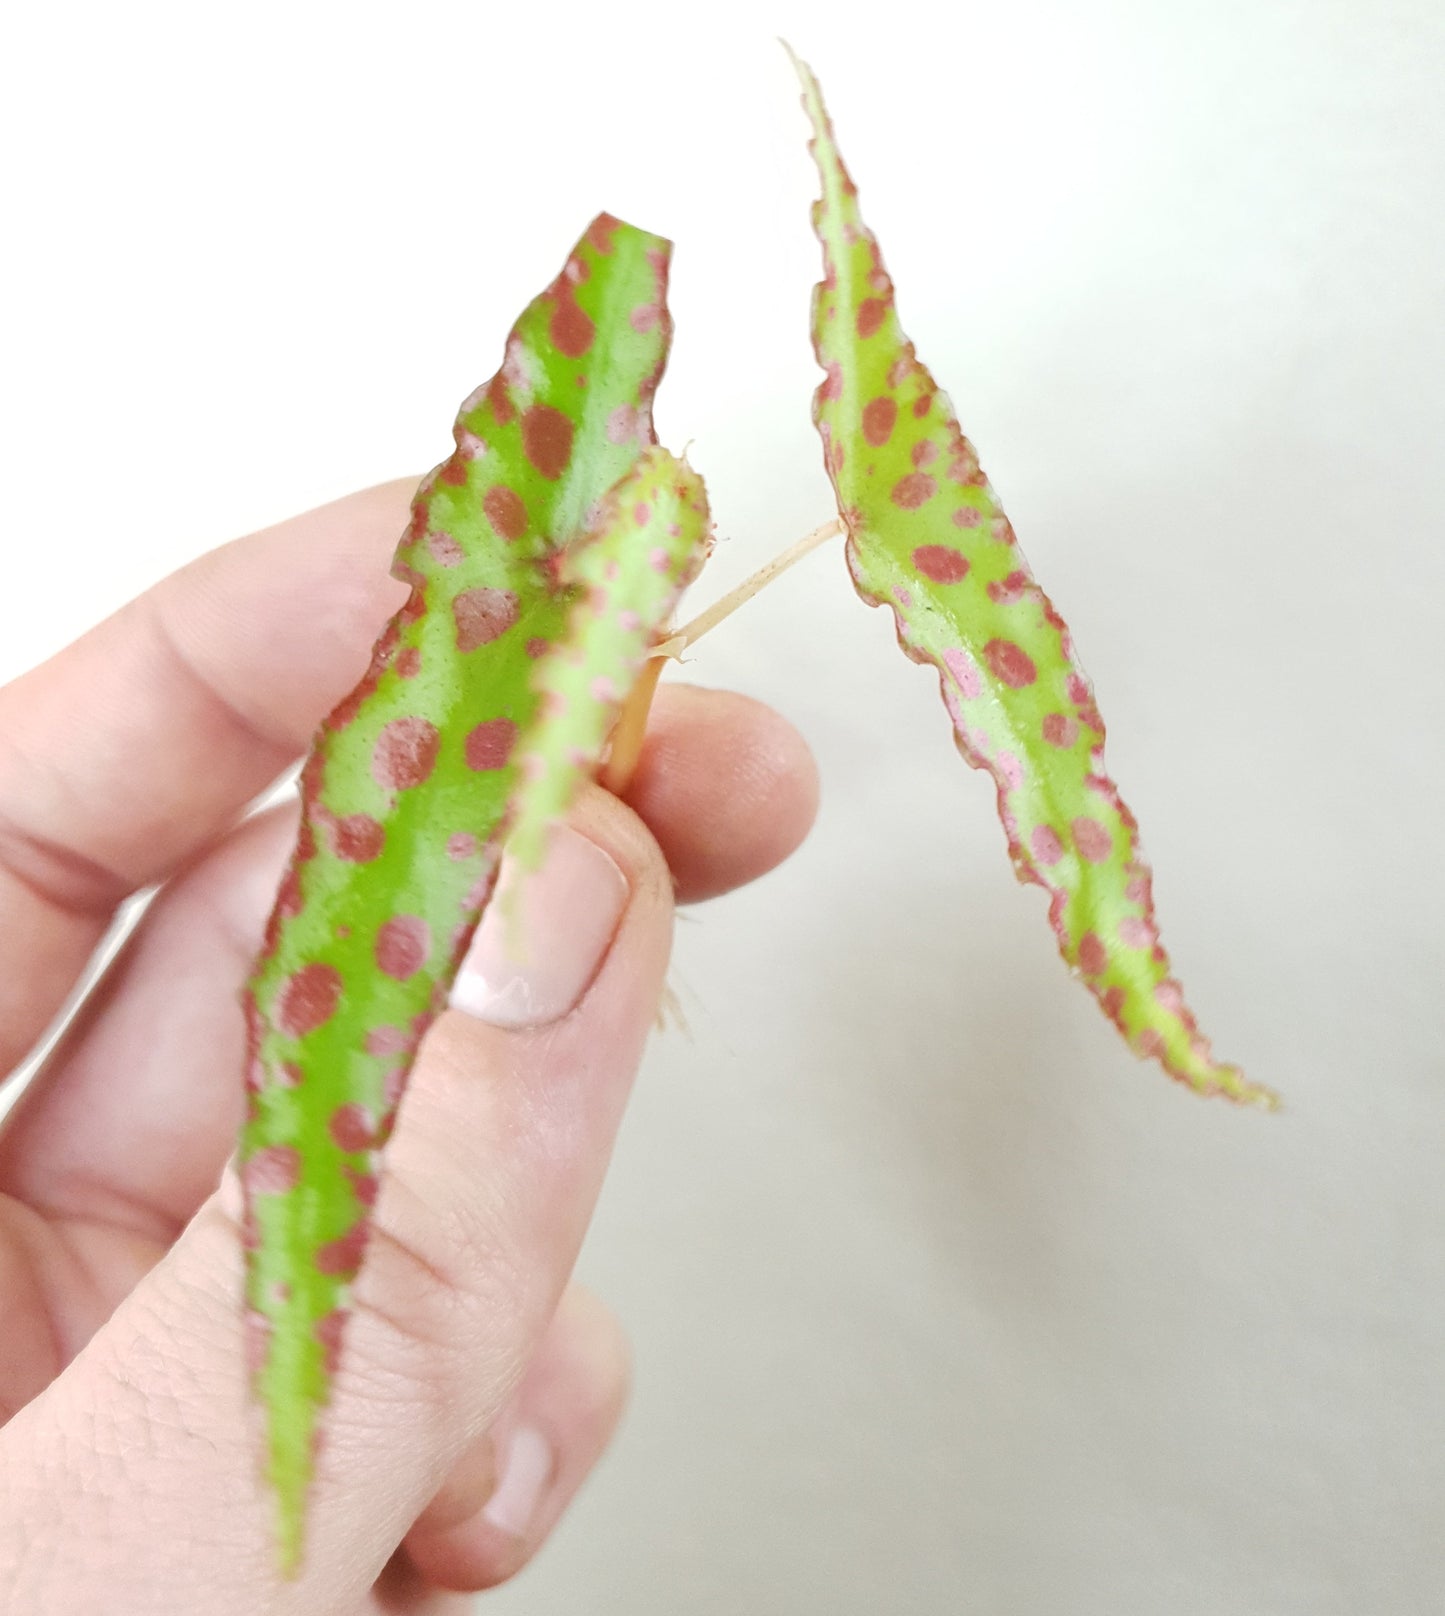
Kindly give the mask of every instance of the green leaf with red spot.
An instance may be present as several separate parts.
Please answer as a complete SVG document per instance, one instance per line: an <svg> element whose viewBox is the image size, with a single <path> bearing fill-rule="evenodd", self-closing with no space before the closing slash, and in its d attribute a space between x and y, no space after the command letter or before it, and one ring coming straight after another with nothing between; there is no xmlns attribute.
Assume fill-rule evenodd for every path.
<svg viewBox="0 0 1445 1616"><path fill-rule="evenodd" d="M694 579L712 545L711 527L703 481L684 463L660 448L647 451L604 499L586 535L571 547L560 563L561 582L577 591L563 639L537 666L534 687L540 699L540 712L526 739L508 853L524 870L541 864L547 827L565 811L578 785L596 769L620 705L685 587Z"/></svg>
<svg viewBox="0 0 1445 1616"><path fill-rule="evenodd" d="M277 1494L280 1559L289 1571L299 1564L314 1451L377 1190L378 1161L421 1036L443 1003L490 892L519 773L518 743L539 713L535 662L566 634L576 589L562 581L567 545L586 528L596 506L654 440L650 408L672 333L665 299L669 243L602 215L575 248L558 278L524 313L509 337L500 373L461 407L452 456L422 483L392 570L413 592L379 639L366 678L328 717L301 776L302 827L245 1000L248 1028L248 1113L242 1137L248 1335L255 1386L266 1410L269 1478Z"/></svg>
<svg viewBox="0 0 1445 1616"><path fill-rule="evenodd" d="M1062 952L1137 1054L1156 1058L1171 1076L1202 1092L1269 1106L1275 1097L1215 1058L1184 1002L1159 936L1135 821L1104 768L1104 725L1062 619L1035 581L999 503L945 397L902 332L877 242L861 218L854 186L839 156L817 82L805 64L797 63L824 192L812 215L824 251L825 277L814 293L812 336L825 377L815 396L814 416L847 535L847 555L856 587L865 600L893 609L900 645L911 658L936 667L959 747L968 763L991 773L1016 874L1050 892L1049 915Z"/></svg>

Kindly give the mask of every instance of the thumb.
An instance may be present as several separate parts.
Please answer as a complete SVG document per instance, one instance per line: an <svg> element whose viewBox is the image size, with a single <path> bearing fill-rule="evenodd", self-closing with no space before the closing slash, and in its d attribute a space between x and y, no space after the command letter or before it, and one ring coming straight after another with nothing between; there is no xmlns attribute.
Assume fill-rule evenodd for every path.
<svg viewBox="0 0 1445 1616"><path fill-rule="evenodd" d="M390 1143L373 1232L356 1285L310 1502L307 1557L297 1581L281 1583L274 1572L274 1506L260 1478L259 1417L249 1405L242 1339L240 1197L232 1170L168 1254L52 1386L7 1427L9 1520L25 1546L13 1609L106 1609L119 1612L204 1608L208 1613L332 1613L363 1609L368 1590L456 1463L491 1425L518 1383L554 1311L589 1220L642 1045L654 1018L670 946L672 891L665 863L641 821L611 797L591 789L555 836L543 870L525 884L522 964L512 964L496 905L480 931L446 1011L425 1039ZM86 1586L69 1581L65 1561L83 1543Z"/></svg>

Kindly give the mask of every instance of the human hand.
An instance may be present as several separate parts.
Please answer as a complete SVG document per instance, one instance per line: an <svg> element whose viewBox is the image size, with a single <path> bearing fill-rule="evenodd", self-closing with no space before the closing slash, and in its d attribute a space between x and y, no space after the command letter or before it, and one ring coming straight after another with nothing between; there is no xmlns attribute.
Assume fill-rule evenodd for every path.
<svg viewBox="0 0 1445 1616"><path fill-rule="evenodd" d="M624 1400L627 1354L617 1325L601 1303L566 1285L664 980L674 900L713 896L765 872L797 846L812 819L817 782L802 740L767 708L726 693L665 689L626 805L594 788L581 799L526 894L527 980L484 925L446 1013L427 1035L403 1103L326 1423L301 1577L281 1583L274 1572L272 1501L260 1478L258 1429L243 1370L239 1191L228 1160L242 1114L243 1027L238 998L295 831L294 806L236 821L241 809L304 749L321 717L362 674L373 638L404 592L385 572L412 488L392 483L202 556L0 695L0 1072L14 1067L58 1010L126 895L165 882L141 924L0 1131L0 1608L18 1613L400 1613L441 1616L520 1569L545 1538L606 1445Z"/></svg>

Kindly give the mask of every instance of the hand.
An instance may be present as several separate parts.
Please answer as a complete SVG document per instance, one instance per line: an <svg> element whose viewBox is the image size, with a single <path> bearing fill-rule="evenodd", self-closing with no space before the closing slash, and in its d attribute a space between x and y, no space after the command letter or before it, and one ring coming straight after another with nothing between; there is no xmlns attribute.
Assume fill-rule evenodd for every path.
<svg viewBox="0 0 1445 1616"><path fill-rule="evenodd" d="M18 1613L444 1613L470 1607L448 1591L488 1588L534 1554L605 1446L624 1400L627 1352L604 1306L567 1284L664 979L674 902L718 894L771 868L800 841L814 813L815 775L801 739L771 712L738 696L683 688L665 691L626 805L593 788L557 833L544 871L527 887L528 973L522 981L483 926L448 1010L426 1038L386 1157L383 1192L330 1407L299 1581L275 1578L272 1502L260 1479L258 1427L242 1368L238 1191L228 1162L241 1116L243 1029L238 1000L294 830L294 807L236 817L305 747L321 716L359 679L378 628L405 592L386 576L386 556L405 522L410 485L391 484L204 555L0 695L0 1072L13 1068L58 1010L123 899L164 881L143 921L0 1131L0 1608Z"/></svg>

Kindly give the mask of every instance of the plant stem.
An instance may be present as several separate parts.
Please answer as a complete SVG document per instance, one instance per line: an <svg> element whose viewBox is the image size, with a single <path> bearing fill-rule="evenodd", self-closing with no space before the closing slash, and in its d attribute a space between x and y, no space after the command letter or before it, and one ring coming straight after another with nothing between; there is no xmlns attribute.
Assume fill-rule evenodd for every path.
<svg viewBox="0 0 1445 1616"><path fill-rule="evenodd" d="M666 660L679 660L682 652L729 616L800 559L843 531L840 522L835 519L820 525L763 566L688 623L657 644L622 708L614 731L609 755L600 775L602 785L619 796L629 784L640 757L650 707Z"/></svg>

